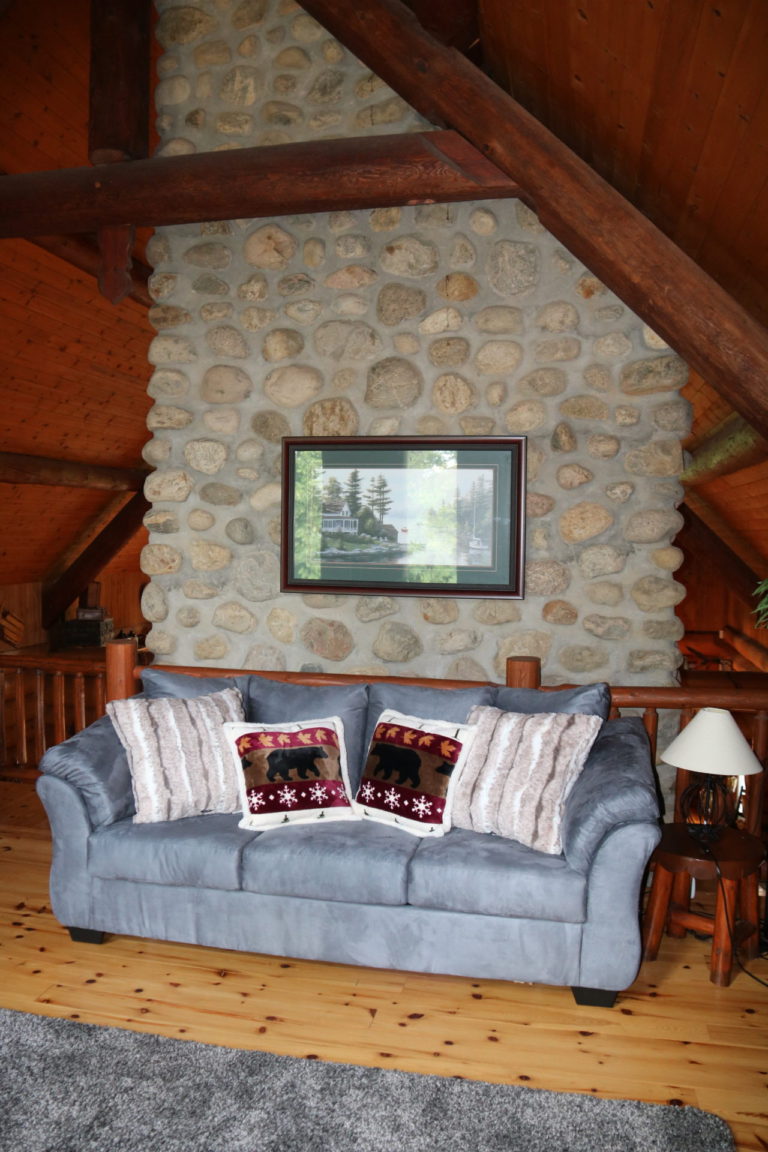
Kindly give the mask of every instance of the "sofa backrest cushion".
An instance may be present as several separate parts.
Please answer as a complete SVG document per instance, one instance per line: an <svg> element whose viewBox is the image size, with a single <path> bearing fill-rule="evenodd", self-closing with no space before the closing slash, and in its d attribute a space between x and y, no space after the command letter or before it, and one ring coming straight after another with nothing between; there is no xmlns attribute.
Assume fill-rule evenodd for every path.
<svg viewBox="0 0 768 1152"><path fill-rule="evenodd" d="M594 683L561 690L547 691L535 689L508 687L496 688L493 704L504 711L522 713L547 713L547 712L591 715L598 716L604 720L608 719L611 707L610 686L606 683Z"/></svg>
<svg viewBox="0 0 768 1152"><path fill-rule="evenodd" d="M63 742L48 749L40 761L40 771L67 781L81 792L93 827L99 828L131 816L135 811L135 806L127 755L108 716L104 716Z"/></svg>
<svg viewBox="0 0 768 1152"><path fill-rule="evenodd" d="M238 689L246 705L251 677L247 672L233 677L213 676L198 677L182 673L174 673L149 667L142 669L141 676L144 694L148 699L169 698L189 699L210 694L234 687Z"/></svg>

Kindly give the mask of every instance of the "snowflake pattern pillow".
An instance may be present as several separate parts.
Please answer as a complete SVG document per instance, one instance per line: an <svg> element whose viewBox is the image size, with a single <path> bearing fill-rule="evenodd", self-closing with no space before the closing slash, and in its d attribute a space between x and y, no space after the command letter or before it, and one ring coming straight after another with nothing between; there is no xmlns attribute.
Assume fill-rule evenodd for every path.
<svg viewBox="0 0 768 1152"><path fill-rule="evenodd" d="M243 815L239 827L261 830L292 824L323 820L357 819L350 798L343 724L339 717L284 723L231 723L225 725L239 783Z"/></svg>
<svg viewBox="0 0 768 1152"><path fill-rule="evenodd" d="M360 816L395 825L417 836L442 835L450 828L450 807L454 780L466 760L474 734L470 725L417 718L387 709L380 714L371 742L355 804Z"/></svg>

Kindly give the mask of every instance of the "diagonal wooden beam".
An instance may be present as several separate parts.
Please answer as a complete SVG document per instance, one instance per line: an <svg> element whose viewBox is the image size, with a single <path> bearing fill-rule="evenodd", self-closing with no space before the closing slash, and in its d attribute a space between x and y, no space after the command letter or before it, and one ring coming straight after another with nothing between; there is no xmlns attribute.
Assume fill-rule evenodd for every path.
<svg viewBox="0 0 768 1152"><path fill-rule="evenodd" d="M145 516L150 506L143 494L138 491L55 582L42 590L42 626L47 629L53 626L69 606L98 575L109 562L130 540L141 527Z"/></svg>
<svg viewBox="0 0 768 1152"><path fill-rule="evenodd" d="M737 408L764 435L768 435L768 332L631 204L488 77L459 53L443 45L428 33L399 0L302 0L302 6L425 118L454 128L520 185L522 198L537 212L543 224Z"/></svg>
<svg viewBox="0 0 768 1152"><path fill-rule="evenodd" d="M121 492L141 490L150 470L143 468L122 468L81 463L0 451L0 483L15 484L33 484L51 486L60 486Z"/></svg>
<svg viewBox="0 0 768 1152"><path fill-rule="evenodd" d="M519 186L457 133L446 131L322 141L132 161L114 165L7 176L0 179L0 237L31 237L43 233L90 232L103 225L162 225L416 203L444 202L519 195Z"/></svg>

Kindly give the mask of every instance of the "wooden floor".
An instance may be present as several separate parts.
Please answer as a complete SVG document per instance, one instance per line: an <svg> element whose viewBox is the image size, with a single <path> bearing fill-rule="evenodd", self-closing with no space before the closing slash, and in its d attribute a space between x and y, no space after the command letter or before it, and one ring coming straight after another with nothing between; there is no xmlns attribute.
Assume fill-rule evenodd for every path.
<svg viewBox="0 0 768 1152"><path fill-rule="evenodd" d="M635 985L610 1010L577 1008L568 989L393 972L290 960L113 936L104 946L75 945L50 914L47 890L49 847L46 821L29 783L0 783L0 1006L230 1046L369 1065L654 1102L694 1105L721 1115L731 1126L740 1150L768 1150L768 990L739 971L729 988L717 989L708 980L708 944L691 936L682 941L664 938L658 961L645 964ZM768 960L758 958L749 967L768 981Z"/></svg>

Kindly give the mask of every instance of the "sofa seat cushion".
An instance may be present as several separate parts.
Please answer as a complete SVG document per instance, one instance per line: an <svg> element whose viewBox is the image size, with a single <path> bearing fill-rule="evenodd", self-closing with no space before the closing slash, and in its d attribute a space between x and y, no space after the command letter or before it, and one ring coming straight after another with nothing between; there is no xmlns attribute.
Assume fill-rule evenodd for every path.
<svg viewBox="0 0 768 1152"><path fill-rule="evenodd" d="M165 822L137 824L130 820L124 820L92 833L89 839L89 872L99 878L178 886L193 886L216 889L239 890L243 849L260 834L238 828L239 813L231 814L209 814Z"/></svg>
<svg viewBox="0 0 768 1152"><path fill-rule="evenodd" d="M410 867L408 903L413 906L451 911L580 923L586 918L587 883L584 876L570 868L564 857L538 852L506 838L454 828L443 838L419 842Z"/></svg>
<svg viewBox="0 0 768 1152"><path fill-rule="evenodd" d="M397 829L374 823L354 822L315 823L263 831L243 854L242 889L261 894L376 905L402 905L407 903L407 884L408 866L419 841Z"/></svg>

